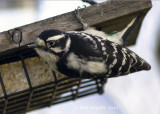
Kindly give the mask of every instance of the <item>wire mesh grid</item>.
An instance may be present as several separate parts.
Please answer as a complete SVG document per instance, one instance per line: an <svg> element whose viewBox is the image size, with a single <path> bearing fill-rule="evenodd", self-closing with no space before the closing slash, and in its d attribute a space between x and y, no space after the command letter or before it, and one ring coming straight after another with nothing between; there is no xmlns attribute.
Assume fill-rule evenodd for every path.
<svg viewBox="0 0 160 114"><path fill-rule="evenodd" d="M94 79L90 79L70 78L68 77L57 80L57 77L53 70L52 74L54 78L54 81L33 87L30 78L27 68L24 61L25 58L29 58L37 56L37 55L33 49L26 49L28 50L19 51L16 53L9 56L8 55L0 58L0 64L4 64L20 60L23 67L29 88L24 90L9 94L7 94L5 86L3 80L2 76L0 74L0 82L4 95L4 96L0 98L0 114L17 114L26 112L44 107L49 106L60 103L65 102L69 100L74 100L81 97L96 93L103 93L103 87L105 83L105 80L96 78Z"/></svg>

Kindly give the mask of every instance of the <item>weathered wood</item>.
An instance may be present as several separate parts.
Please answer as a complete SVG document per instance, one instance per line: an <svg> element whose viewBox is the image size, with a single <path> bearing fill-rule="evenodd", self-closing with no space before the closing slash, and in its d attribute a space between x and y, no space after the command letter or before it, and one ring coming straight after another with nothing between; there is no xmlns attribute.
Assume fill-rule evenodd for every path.
<svg viewBox="0 0 160 114"><path fill-rule="evenodd" d="M100 27L103 30L108 33L112 31L116 31L120 30L126 26L129 22L133 16L141 12L145 13L150 9L152 5L150 1L116 1L117 2L113 1L109 2L106 2L98 4L85 8L85 10L83 14L83 18L85 22L92 26ZM20 45L22 47L18 49L19 45L13 43L10 36L7 31L0 33L0 56L8 53L18 51L16 50L27 48L27 46L26 45L31 43L34 42L38 35L43 31L47 29L56 29L64 31L80 30L82 27L78 22L75 17L74 12L70 12L61 15L44 20L30 24L21 27L17 27L22 31L22 41ZM136 39L139 29L138 29L133 39ZM11 33L15 30L13 29L8 31L10 32Z"/></svg>

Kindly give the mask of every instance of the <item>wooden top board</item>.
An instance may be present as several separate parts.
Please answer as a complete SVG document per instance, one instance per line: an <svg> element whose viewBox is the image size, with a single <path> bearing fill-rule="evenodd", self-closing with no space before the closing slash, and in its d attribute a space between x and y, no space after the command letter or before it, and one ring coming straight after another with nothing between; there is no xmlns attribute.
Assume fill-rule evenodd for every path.
<svg viewBox="0 0 160 114"><path fill-rule="evenodd" d="M81 10L85 10L83 14L83 18L85 22L89 24L90 26L94 26L100 28L107 33L109 33L113 31L118 31L123 29L129 22L133 17L139 13L144 13L144 17L147 12L152 6L151 1L111 1L109 2L105 2L88 7L87 8ZM11 37L8 33L8 31L3 31L5 32L0 33L0 56L5 55L9 53L13 53L18 50L21 50L26 49L28 44L32 43L36 40L38 35L43 31L49 29L57 29L62 31L66 31L81 30L82 28L81 24L78 22L75 16L74 11L71 12L67 13L53 17L40 21L30 24L13 29L9 30L9 31L12 35L13 31L14 31L18 32L14 34L15 38L16 38L17 33L18 35L21 30L22 32L22 41L20 44L20 48L19 45L12 42ZM135 43L139 30L140 26L141 22L134 33L131 37L129 43L129 45L133 45ZM141 20L142 23L143 17ZM16 30L19 29L20 31Z"/></svg>

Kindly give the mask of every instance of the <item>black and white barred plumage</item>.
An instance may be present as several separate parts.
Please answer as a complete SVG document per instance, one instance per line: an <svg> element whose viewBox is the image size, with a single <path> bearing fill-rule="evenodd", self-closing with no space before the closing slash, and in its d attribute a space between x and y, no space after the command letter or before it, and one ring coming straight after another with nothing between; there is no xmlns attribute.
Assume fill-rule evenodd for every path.
<svg viewBox="0 0 160 114"><path fill-rule="evenodd" d="M36 47L35 49L40 56L47 62L52 69L58 73L61 73L67 76L72 77L92 78L95 77L112 77L125 75L131 73L138 71L144 70L148 70L151 68L149 64L132 51L125 47L120 44L116 43L95 35L87 33L88 32L75 32L77 31L69 32L64 32L57 30L46 30L39 35L39 37L35 43Z"/></svg>

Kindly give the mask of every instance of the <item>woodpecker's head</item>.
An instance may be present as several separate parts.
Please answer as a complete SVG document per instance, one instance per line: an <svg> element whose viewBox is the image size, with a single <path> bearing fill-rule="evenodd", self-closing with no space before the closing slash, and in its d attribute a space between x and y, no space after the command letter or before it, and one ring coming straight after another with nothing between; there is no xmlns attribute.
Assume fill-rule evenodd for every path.
<svg viewBox="0 0 160 114"><path fill-rule="evenodd" d="M71 41L70 40L70 39L67 34L61 31L57 30L46 30L44 31L39 35L37 40L36 40L34 44L29 45L29 47L35 48L36 49L40 49L41 51L45 51L52 52L56 54L62 53L63 52L67 52L70 46Z"/></svg>

